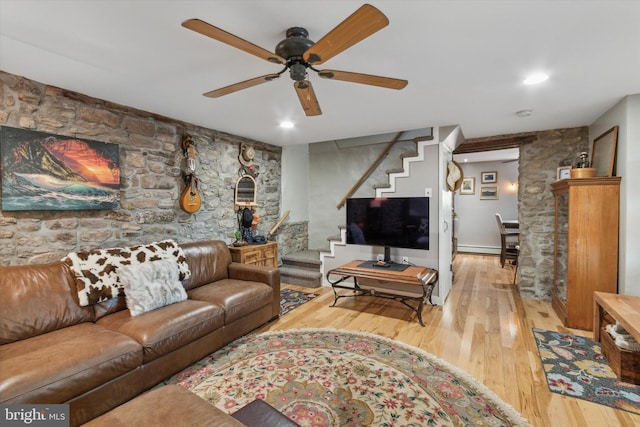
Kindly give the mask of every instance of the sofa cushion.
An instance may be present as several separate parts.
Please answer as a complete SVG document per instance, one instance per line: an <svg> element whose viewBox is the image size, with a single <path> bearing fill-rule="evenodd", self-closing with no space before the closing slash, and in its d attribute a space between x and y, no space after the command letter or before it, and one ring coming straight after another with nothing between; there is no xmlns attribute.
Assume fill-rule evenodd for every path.
<svg viewBox="0 0 640 427"><path fill-rule="evenodd" d="M184 280L190 277L189 267L184 257L181 247L173 240L164 240L164 241L130 247L120 248L98 249L86 252L69 253L62 261L69 265L75 276L79 301L82 306L93 304L124 294L117 272L119 267L164 259L171 259L178 263L180 280Z"/></svg>
<svg viewBox="0 0 640 427"><path fill-rule="evenodd" d="M149 426L187 426L210 427L246 427L246 426L210 403L178 385L167 385L147 392L101 416L88 422L83 427Z"/></svg>
<svg viewBox="0 0 640 427"><path fill-rule="evenodd" d="M43 335L0 346L0 403L63 403L137 368L142 362L142 346L134 339L107 329L92 323L83 323L54 331Z"/></svg>
<svg viewBox="0 0 640 427"><path fill-rule="evenodd" d="M203 241L183 244L181 246L190 269L191 273L191 278L183 282L185 289L191 289L220 280L228 278L228 267L232 261L230 251L226 243L222 241Z"/></svg>
<svg viewBox="0 0 640 427"><path fill-rule="evenodd" d="M85 308L79 306L72 277L67 266L62 263L58 262L49 264L22 266L0 266L0 335L0 345L32 337L52 331L85 322L92 321L94 316L93 310L89 307Z"/></svg>
<svg viewBox="0 0 640 427"><path fill-rule="evenodd" d="M135 265L123 266L118 269L118 274L125 291L127 307L133 317L155 309L186 300L187 295L182 283L178 280L179 274L176 262L169 260L159 260Z"/></svg>
<svg viewBox="0 0 640 427"><path fill-rule="evenodd" d="M243 317L267 305L271 305L273 294L273 289L264 283L229 279L225 279L203 286L188 291L189 298L193 300L206 301L216 304L224 308L225 316L225 325Z"/></svg>
<svg viewBox="0 0 640 427"><path fill-rule="evenodd" d="M95 313L95 321L112 313L127 309L126 304L126 300L124 295L123 295L92 305Z"/></svg>
<svg viewBox="0 0 640 427"><path fill-rule="evenodd" d="M96 324L131 337L143 345L143 363L146 363L164 355L214 331L223 326L224 314L222 307L207 302L187 300L167 306L133 317L127 309L109 315L98 320Z"/></svg>

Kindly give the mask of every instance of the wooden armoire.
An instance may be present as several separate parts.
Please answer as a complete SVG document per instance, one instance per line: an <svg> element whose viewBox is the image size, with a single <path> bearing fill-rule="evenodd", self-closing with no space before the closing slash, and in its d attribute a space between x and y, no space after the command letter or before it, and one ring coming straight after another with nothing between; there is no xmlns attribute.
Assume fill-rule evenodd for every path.
<svg viewBox="0 0 640 427"><path fill-rule="evenodd" d="M592 178L568 179L559 180L551 185L555 200L554 278L552 306L566 327L589 330L593 328L594 307L593 296L594 291L617 293L618 262L619 202L619 193L620 177L596 177Z"/></svg>

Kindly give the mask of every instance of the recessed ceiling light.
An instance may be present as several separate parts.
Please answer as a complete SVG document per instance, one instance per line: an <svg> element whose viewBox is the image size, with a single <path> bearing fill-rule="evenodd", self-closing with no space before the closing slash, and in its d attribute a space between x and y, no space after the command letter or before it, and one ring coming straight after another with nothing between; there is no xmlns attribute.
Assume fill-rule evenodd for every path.
<svg viewBox="0 0 640 427"><path fill-rule="evenodd" d="M515 115L522 118L531 116L533 112L533 110L529 109L523 109L525 110L520 110L516 112L515 111Z"/></svg>
<svg viewBox="0 0 640 427"><path fill-rule="evenodd" d="M280 123L280 127L282 128L289 129L294 127L294 123L290 121L283 121Z"/></svg>
<svg viewBox="0 0 640 427"><path fill-rule="evenodd" d="M528 85L532 85L541 83L549 79L549 75L548 75L544 73L535 73L537 74L532 74L528 76L527 77L523 82L523 84Z"/></svg>

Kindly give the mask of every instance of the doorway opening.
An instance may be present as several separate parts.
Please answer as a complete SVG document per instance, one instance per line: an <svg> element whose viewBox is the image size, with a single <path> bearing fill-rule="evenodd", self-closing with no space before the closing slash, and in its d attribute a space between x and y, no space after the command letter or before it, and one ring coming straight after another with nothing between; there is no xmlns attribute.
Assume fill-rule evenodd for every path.
<svg viewBox="0 0 640 427"><path fill-rule="evenodd" d="M452 239L453 257L460 253L495 255L495 262L498 262L502 248L500 232L496 224L496 213L509 222L519 223L518 209L519 205L519 162L520 148L511 148L470 153L454 154L453 159L460 164L464 175L463 187L453 194L453 228ZM493 257L487 259L492 261Z"/></svg>

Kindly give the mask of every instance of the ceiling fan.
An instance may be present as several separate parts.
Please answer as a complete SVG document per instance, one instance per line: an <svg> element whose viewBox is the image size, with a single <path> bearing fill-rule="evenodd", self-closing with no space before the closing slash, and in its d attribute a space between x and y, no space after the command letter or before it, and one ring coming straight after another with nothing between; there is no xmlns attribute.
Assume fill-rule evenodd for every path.
<svg viewBox="0 0 640 427"><path fill-rule="evenodd" d="M376 8L368 4L364 4L316 43L309 39L307 30L300 27L289 28L286 32L286 38L276 45L275 54L199 19L190 19L183 22L181 26L219 41L273 63L285 65L280 72L261 76L227 86L205 93L204 96L215 98L277 79L288 69L303 110L308 117L322 114L319 104L310 81L307 76L307 70L312 70L323 78L370 85L399 90L407 85L408 81L386 77L327 69L319 70L313 66L321 64L390 24L387 17Z"/></svg>

